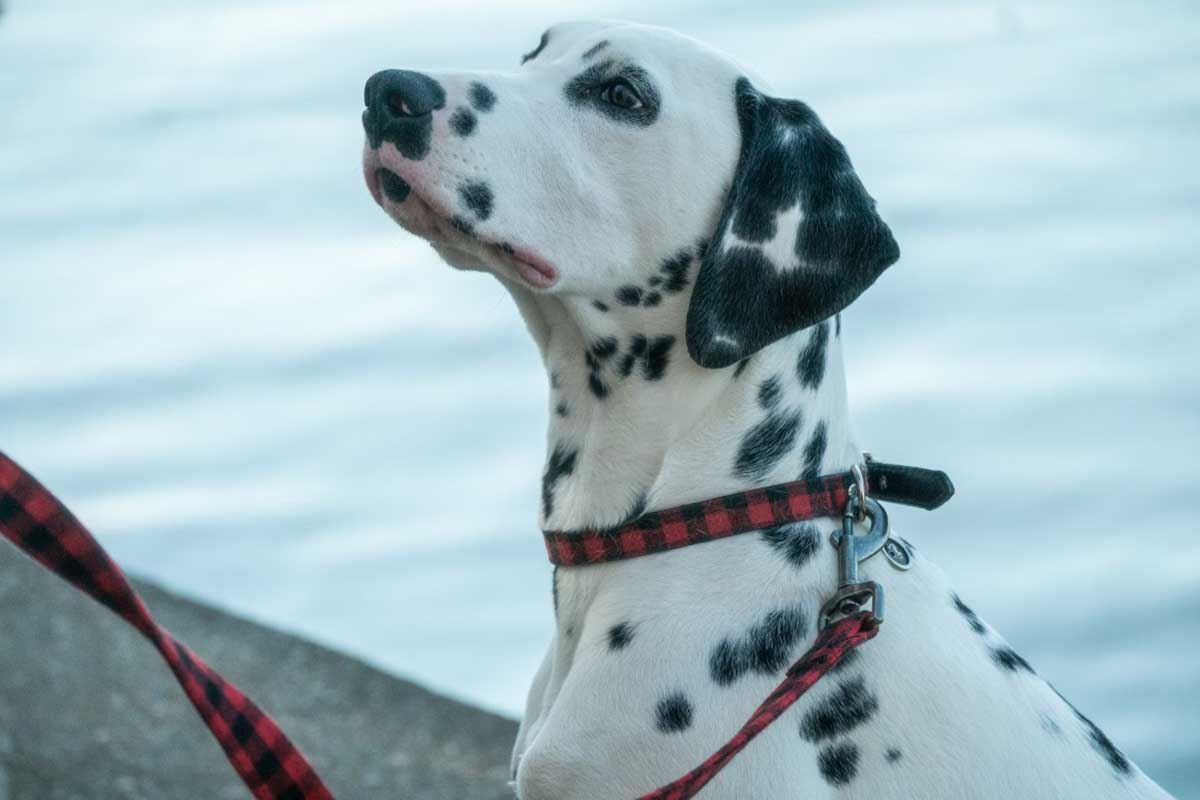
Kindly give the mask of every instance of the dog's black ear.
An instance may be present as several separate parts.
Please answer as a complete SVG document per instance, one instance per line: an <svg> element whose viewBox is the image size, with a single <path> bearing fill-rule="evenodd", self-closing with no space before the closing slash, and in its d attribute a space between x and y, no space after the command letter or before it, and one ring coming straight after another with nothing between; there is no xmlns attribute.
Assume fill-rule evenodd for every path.
<svg viewBox="0 0 1200 800"><path fill-rule="evenodd" d="M687 320L687 344L690 355L701 367L727 367L782 337L830 317L851 303L899 256L898 246L857 176L845 150L806 104L764 96L744 78L737 81L735 99L742 140L738 165L720 221L704 253L690 303Z"/></svg>

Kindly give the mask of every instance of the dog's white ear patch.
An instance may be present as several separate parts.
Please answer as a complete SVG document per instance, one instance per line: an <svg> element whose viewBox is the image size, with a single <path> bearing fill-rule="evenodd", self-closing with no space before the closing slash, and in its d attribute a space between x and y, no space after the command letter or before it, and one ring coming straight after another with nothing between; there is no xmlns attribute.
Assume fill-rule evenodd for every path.
<svg viewBox="0 0 1200 800"><path fill-rule="evenodd" d="M722 238L722 247L726 250L737 246L748 247L758 247L777 272L787 272L801 267L799 258L796 254L796 238L804 218L804 211L798 199L794 205L777 213L774 222L775 235L765 242L761 243L742 239L730 230Z"/></svg>
<svg viewBox="0 0 1200 800"><path fill-rule="evenodd" d="M688 312L687 345L692 358L703 367L728 367L781 337L829 318L850 303L899 257L899 248L859 180L844 149L805 103L763 96L744 77L737 82L734 93L742 140L735 176L711 245L702 260Z"/></svg>

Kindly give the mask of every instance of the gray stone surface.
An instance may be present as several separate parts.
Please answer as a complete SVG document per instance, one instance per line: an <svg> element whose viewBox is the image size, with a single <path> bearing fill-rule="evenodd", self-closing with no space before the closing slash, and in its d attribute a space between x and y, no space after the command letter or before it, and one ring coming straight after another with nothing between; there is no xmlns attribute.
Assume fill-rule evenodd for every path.
<svg viewBox="0 0 1200 800"><path fill-rule="evenodd" d="M22 556L0 538L0 800L177 800L246 800L249 795L153 648L121 620ZM493 800L512 797L506 785L508 752L515 734L515 722L437 695L336 652L229 615L139 581L136 585L158 620L271 714L313 763L339 800L366 798Z"/></svg>

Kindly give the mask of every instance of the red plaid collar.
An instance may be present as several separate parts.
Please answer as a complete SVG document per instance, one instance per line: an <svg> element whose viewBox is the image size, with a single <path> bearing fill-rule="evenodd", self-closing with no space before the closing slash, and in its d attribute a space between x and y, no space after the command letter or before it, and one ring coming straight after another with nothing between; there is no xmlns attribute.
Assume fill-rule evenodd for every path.
<svg viewBox="0 0 1200 800"><path fill-rule="evenodd" d="M549 561L558 566L577 566L622 560L728 537L780 524L840 515L846 506L854 479L850 472L765 487L648 513L615 528L605 530L543 531Z"/></svg>

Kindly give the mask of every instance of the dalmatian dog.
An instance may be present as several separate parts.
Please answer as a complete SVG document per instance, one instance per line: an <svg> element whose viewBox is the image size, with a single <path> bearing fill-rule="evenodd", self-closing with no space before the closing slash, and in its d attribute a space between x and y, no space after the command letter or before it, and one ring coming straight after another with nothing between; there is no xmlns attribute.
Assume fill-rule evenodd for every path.
<svg viewBox="0 0 1200 800"><path fill-rule="evenodd" d="M382 70L366 83L364 175L373 199L404 229L424 239L454 268L492 273L510 291L548 370L549 432L539 524L551 530L601 529L657 509L849 468L861 458L848 418L840 312L900 257L898 247L840 144L807 104L771 95L765 82L718 52L672 31L628 23L596 22L552 26L512 71L482 73ZM632 560L556 570L552 586L557 631L533 682L512 758L513 788L521 800L634 798L670 782L702 762L735 732L815 637L819 607L838 585L831 533L838 520L791 524ZM889 617L878 637L854 653L760 736L699 794L705 798L1159 798L1168 796L969 607L938 569L918 554L908 572L871 558L860 569L887 590Z"/></svg>

